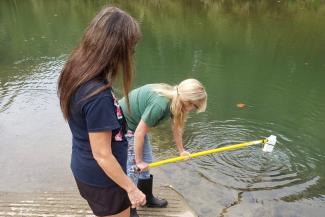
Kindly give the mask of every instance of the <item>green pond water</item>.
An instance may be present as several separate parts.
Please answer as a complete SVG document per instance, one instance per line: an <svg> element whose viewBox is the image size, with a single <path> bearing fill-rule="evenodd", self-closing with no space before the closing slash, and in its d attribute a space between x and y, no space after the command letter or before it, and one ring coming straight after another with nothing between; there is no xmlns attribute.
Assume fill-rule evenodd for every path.
<svg viewBox="0 0 325 217"><path fill-rule="evenodd" d="M67 125L62 118L56 93L57 78L67 57L82 35L85 28L97 11L105 4L112 3L127 11L139 21L144 36L136 49L136 73L134 87L149 83L161 82L176 84L185 78L194 77L204 84L208 93L208 107L206 113L189 115L184 136L185 146L191 153L236 143L264 138L272 134L278 136L278 142L273 153L263 153L260 146L206 156L175 164L166 165L157 169L156 179L165 178L180 192L199 215L204 217L223 216L323 216L325 209L325 6L324 0L306 1L191 0L111 1L79 1L1 0L0 6L0 168L2 172L0 180L0 191L33 191L70 190L75 188L69 166L71 147L71 136ZM168 123L152 131L155 160L177 156L172 140ZM245 108L237 108L237 103L245 103Z"/></svg>

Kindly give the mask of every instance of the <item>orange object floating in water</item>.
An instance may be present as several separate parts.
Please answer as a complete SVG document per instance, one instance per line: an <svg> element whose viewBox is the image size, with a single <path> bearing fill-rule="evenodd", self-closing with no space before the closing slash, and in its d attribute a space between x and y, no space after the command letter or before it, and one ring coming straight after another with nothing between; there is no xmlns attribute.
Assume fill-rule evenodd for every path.
<svg viewBox="0 0 325 217"><path fill-rule="evenodd" d="M239 108L245 108L247 106L243 103L238 103L237 106Z"/></svg>

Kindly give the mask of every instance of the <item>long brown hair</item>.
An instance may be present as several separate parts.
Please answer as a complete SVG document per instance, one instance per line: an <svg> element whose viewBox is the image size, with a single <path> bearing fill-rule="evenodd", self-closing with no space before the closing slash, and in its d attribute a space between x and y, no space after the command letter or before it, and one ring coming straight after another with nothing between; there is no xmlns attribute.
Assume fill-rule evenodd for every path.
<svg viewBox="0 0 325 217"><path fill-rule="evenodd" d="M119 8L107 6L100 11L93 19L87 28L82 40L72 53L61 72L58 82L58 94L60 101L61 110L65 119L69 119L71 113L70 108L70 102L75 92L80 86L88 81L95 79L99 79L105 81L105 85L91 93L91 96L95 95L104 90L111 87L112 83L120 71L122 71L123 77L123 87L124 95L129 107L128 93L131 87L133 71L133 55L136 43L141 39L141 34L139 26L135 19Z"/></svg>

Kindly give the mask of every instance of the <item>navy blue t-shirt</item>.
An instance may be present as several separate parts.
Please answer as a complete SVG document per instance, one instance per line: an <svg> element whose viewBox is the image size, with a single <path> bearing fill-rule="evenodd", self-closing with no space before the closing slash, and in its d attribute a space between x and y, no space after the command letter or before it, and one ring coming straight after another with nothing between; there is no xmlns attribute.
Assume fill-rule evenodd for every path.
<svg viewBox="0 0 325 217"><path fill-rule="evenodd" d="M117 100L114 95L111 88L101 92L89 98L84 98L95 90L103 86L104 82L94 81L90 81L80 87L74 95L71 101L71 115L68 122L72 133L72 148L71 167L74 177L79 181L97 187L107 187L118 185L109 178L97 163L93 156L91 149L88 133L91 132L112 131L112 136L111 145L113 154L125 172L126 172L127 151L128 144L124 135L126 130L126 123Z"/></svg>

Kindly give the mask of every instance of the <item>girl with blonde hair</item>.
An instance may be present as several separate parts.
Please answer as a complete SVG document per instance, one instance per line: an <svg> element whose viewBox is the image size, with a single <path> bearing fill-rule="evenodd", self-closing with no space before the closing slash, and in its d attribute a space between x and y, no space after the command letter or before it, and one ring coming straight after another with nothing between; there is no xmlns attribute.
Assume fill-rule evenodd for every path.
<svg viewBox="0 0 325 217"><path fill-rule="evenodd" d="M187 114L192 111L204 112L207 104L207 94L203 85L197 79L187 79L174 86L163 84L147 84L131 91L129 95L130 108L128 108L125 98L122 98L119 102L127 122L128 128L127 140L129 144L128 152L127 175L131 178L141 191L145 194L148 207L166 207L168 203L165 199L160 199L153 196L152 192L153 178L148 169L148 164L152 162L152 156L151 145L148 137L149 129L160 124L165 120L170 119L173 136L175 144L180 156L187 156L190 154L184 148L182 137ZM135 209L132 209L133 217L138 216ZM136 167L140 170L140 174L133 169Z"/></svg>

